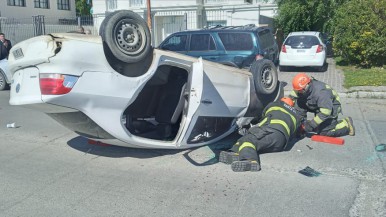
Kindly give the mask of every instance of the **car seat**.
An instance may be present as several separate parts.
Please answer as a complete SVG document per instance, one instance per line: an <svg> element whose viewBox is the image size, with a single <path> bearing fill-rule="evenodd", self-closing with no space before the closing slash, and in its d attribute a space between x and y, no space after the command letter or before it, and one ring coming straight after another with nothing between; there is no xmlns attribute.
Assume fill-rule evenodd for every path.
<svg viewBox="0 0 386 217"><path fill-rule="evenodd" d="M181 72L177 73L171 73L171 76L169 78L169 82L162 88L161 93L159 104L155 115L155 119L158 123L157 128L157 132L159 136L163 139L168 139L172 137L176 131L173 125L176 125L177 122L182 113L185 104L186 98L184 97L185 93L186 83L186 74Z"/></svg>

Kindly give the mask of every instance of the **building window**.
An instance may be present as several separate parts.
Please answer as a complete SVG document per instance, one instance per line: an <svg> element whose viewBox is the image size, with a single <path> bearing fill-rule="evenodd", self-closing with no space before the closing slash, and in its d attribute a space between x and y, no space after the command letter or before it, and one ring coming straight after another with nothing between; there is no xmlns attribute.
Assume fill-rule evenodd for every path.
<svg viewBox="0 0 386 217"><path fill-rule="evenodd" d="M220 4L230 2L227 0L205 0L205 4Z"/></svg>
<svg viewBox="0 0 386 217"><path fill-rule="evenodd" d="M7 4L10 6L17 6L24 7L26 6L25 1L26 0L7 0Z"/></svg>
<svg viewBox="0 0 386 217"><path fill-rule="evenodd" d="M143 0L130 0L130 6L135 7L139 7L144 6L144 4Z"/></svg>
<svg viewBox="0 0 386 217"><path fill-rule="evenodd" d="M47 9L49 8L49 4L48 0L34 0L35 9L36 8L42 8Z"/></svg>
<svg viewBox="0 0 386 217"><path fill-rule="evenodd" d="M58 6L58 10L70 10L70 5L69 0L58 0L57 4Z"/></svg>
<svg viewBox="0 0 386 217"><path fill-rule="evenodd" d="M107 0L107 7L109 11L112 10L118 9L116 8L118 7L117 4L118 4L117 1L118 0Z"/></svg>

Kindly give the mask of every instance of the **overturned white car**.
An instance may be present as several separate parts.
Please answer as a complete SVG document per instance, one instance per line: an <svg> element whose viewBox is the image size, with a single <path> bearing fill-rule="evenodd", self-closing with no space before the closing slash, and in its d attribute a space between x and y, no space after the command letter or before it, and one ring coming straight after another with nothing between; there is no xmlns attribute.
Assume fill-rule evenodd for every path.
<svg viewBox="0 0 386 217"><path fill-rule="evenodd" d="M36 37L17 44L12 48L9 58L9 69L13 76L10 96L10 104L23 106L39 110L46 113L60 123L82 136L98 141L118 146L174 149L194 147L214 142L223 138L239 128L249 124L252 119L260 116L265 105L283 96L283 91L278 81L276 67L268 60L258 60L251 66L251 72L171 52L152 49L150 42L150 33L144 20L132 11L116 11L105 18L100 31L101 37L77 34L53 34Z"/></svg>

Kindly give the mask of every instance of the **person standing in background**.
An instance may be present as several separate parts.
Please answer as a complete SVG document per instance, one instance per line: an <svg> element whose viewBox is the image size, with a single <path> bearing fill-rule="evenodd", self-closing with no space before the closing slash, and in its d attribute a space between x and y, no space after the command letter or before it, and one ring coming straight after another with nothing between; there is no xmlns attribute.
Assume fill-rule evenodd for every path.
<svg viewBox="0 0 386 217"><path fill-rule="evenodd" d="M11 41L6 39L4 33L0 33L0 60L7 59L9 54L9 52L12 47Z"/></svg>

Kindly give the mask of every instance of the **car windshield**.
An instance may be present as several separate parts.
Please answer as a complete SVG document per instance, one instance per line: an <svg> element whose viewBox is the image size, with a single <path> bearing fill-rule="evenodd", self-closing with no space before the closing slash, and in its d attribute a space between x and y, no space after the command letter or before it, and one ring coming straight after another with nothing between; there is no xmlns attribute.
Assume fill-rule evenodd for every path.
<svg viewBox="0 0 386 217"><path fill-rule="evenodd" d="M313 46L318 45L320 44L318 39L316 36L302 35L298 35L296 36L292 36L288 37L286 41L285 40L285 45L291 46L291 48L304 49L310 48Z"/></svg>

